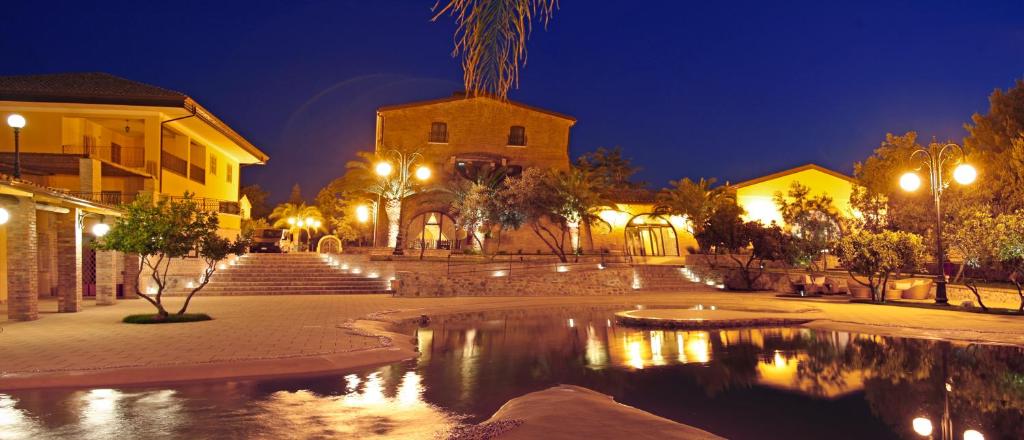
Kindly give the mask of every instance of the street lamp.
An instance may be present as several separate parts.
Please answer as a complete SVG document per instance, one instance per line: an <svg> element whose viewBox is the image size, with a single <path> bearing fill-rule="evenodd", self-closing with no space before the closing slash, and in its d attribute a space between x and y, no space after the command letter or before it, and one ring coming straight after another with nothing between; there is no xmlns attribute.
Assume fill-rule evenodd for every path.
<svg viewBox="0 0 1024 440"><path fill-rule="evenodd" d="M936 258L939 268L939 272L936 282L936 304L944 305L948 304L947 290L944 265L945 257L942 241L943 222L941 207L941 195L948 185L943 178L943 167L947 161L955 159L959 163L953 173L954 180L961 185L973 183L977 176L977 172L973 166L964 162L965 154L962 148L958 144L950 143L940 147L936 144L932 144L928 149L918 149L911 154L910 160L919 159L928 169L928 175L934 202L936 215L935 220ZM922 184L921 178L914 172L909 172L902 175L899 181L901 188L909 192L916 191Z"/></svg>
<svg viewBox="0 0 1024 440"><path fill-rule="evenodd" d="M374 206L373 219L373 228L372 247L376 247L377 239L377 229L379 210L380 210L381 194L377 193L377 201ZM391 164L385 161L382 161L375 165L375 173L384 180L391 174L392 170Z"/></svg>
<svg viewBox="0 0 1024 440"><path fill-rule="evenodd" d="M26 119L22 116L18 114L12 114L8 116L7 121L8 125L13 129L14 135L14 153L15 151L13 170L13 175L16 179L21 177L20 168L20 152L19 137L20 131L26 124Z"/></svg>

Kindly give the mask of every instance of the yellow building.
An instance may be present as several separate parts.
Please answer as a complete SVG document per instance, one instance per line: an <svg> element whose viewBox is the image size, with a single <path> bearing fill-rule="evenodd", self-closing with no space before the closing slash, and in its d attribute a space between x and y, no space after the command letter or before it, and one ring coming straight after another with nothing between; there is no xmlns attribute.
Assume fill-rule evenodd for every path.
<svg viewBox="0 0 1024 440"><path fill-rule="evenodd" d="M139 268L139 256L92 250L88 242L103 232L120 213L119 207L145 193L157 198L175 198L191 192L207 210L218 212L222 234L234 238L249 208L246 200L239 201L240 166L265 163L269 157L191 98L173 91L100 73L0 76L0 120L19 114L25 124L19 129L0 124L0 130L12 130L0 137L0 307L11 319L28 320L39 318L40 298L54 298L58 312L74 312L81 309L84 297L95 297L96 304L112 304L119 296L133 296Z"/></svg>
<svg viewBox="0 0 1024 440"><path fill-rule="evenodd" d="M775 193L787 194L794 182L809 188L811 198L823 194L829 196L840 215L852 216L853 212L849 202L850 196L856 183L854 179L841 173L813 164L809 164L732 185L738 203L746 212L746 221L759 221L765 224L775 222L781 226L785 226L781 214L774 200Z"/></svg>
<svg viewBox="0 0 1024 440"><path fill-rule="evenodd" d="M186 192L192 193L210 209L221 213L221 226L228 232L237 232L240 226L239 187L240 166L265 163L269 157L186 94L101 73L0 76L0 115L21 114L27 123L20 131L21 178L43 186L62 189L84 199L115 205L133 200L141 191L161 197L180 197ZM14 137L0 135L0 171L13 175Z"/></svg>

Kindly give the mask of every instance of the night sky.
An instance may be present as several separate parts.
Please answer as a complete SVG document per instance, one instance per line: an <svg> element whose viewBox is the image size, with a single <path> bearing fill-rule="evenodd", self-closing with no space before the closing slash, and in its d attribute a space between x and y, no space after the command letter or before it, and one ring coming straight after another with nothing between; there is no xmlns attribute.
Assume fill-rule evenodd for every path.
<svg viewBox="0 0 1024 440"><path fill-rule="evenodd" d="M537 26L529 43L529 62L510 98L578 117L570 139L573 156L600 146L620 146L644 169L639 177L657 187L679 177L713 176L736 182L812 161L846 173L880 143L886 132L918 131L924 138L961 139L970 114L987 109L987 95L1024 75L1024 1L821 2L766 2L598 1L564 0L547 30ZM0 74L102 71L190 94L271 156L268 165L243 170L243 184L258 183L270 190L275 201L286 198L292 183L300 182L307 198L342 171L356 151L372 148L377 106L446 96L462 87L458 60L451 58L453 24L450 18L431 24L433 0L407 1L344 1L4 2L0 32Z"/></svg>

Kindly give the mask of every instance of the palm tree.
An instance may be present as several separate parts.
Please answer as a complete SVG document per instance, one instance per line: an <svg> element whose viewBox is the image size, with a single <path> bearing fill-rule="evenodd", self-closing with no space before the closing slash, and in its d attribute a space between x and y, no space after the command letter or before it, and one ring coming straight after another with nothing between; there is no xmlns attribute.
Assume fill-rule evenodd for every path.
<svg viewBox="0 0 1024 440"><path fill-rule="evenodd" d="M717 180L713 178L706 179L701 177L697 183L688 178L670 182L671 188L663 188L657 196L658 204L666 209L670 214L684 216L690 225L691 233L696 234L702 230L706 222L719 206L733 198L726 187L712 187Z"/></svg>
<svg viewBox="0 0 1024 440"><path fill-rule="evenodd" d="M277 228L288 229L293 238L293 242L299 242L298 232L305 231L308 238L311 238L311 234L319 229L323 223L323 215L317 207L313 206L308 206L303 203L298 204L290 203L284 203L277 206L270 215L270 218L274 220L273 227Z"/></svg>
<svg viewBox="0 0 1024 440"><path fill-rule="evenodd" d="M404 199L420 192L425 188L419 182L429 177L429 167L425 175L420 175L420 168L424 167L422 154L417 151L409 152L398 150L388 150L378 154L363 152L358 153L361 160L352 161L345 165L351 173L350 185L358 186L364 192L377 196L382 200L389 223L388 234L388 247L393 247L397 253L401 251L400 232L402 205ZM387 174L378 168L381 164L387 164Z"/></svg>
<svg viewBox="0 0 1024 440"><path fill-rule="evenodd" d="M519 70L527 61L526 42L532 29L533 19L537 18L546 26L558 5L558 0L438 0L434 7L436 12L433 21L447 13L454 17L457 26L454 37L455 45L453 55L461 53L465 88L469 95L492 95L504 100L512 86L518 86Z"/></svg>
<svg viewBox="0 0 1024 440"><path fill-rule="evenodd" d="M588 230L596 222L604 223L610 228L597 214L599 210L610 206L614 206L614 202L606 195L608 189L603 187L600 180L581 168L573 167L569 171L556 174L553 180L556 189L564 203L559 213L566 220L573 252L578 252L580 248L580 225L586 226Z"/></svg>
<svg viewBox="0 0 1024 440"><path fill-rule="evenodd" d="M475 250L483 251L483 239L481 229L493 225L500 225L503 229L507 226L494 197L503 186L509 170L505 167L483 167L476 174L474 180L464 179L456 179L448 182L447 186L441 189L440 193L448 204L451 212L458 226L465 229L472 238L472 245Z"/></svg>

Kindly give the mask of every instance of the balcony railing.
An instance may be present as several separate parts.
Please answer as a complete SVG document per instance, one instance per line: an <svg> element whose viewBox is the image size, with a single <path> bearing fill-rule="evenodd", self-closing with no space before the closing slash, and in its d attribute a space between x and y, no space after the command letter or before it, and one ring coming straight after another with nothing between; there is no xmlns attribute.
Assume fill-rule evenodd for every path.
<svg viewBox="0 0 1024 440"><path fill-rule="evenodd" d="M163 151L161 157L162 168L184 177L187 176L188 170L188 161L169 152Z"/></svg>
<svg viewBox="0 0 1024 440"><path fill-rule="evenodd" d="M74 155L103 160L130 168L145 168L145 150L141 147L127 147L115 145L109 146L93 146L71 145L62 145L62 153L68 155Z"/></svg>
<svg viewBox="0 0 1024 440"><path fill-rule="evenodd" d="M132 194L116 192L67 192L68 195L82 199L111 206L119 206L131 203L137 198L137 194ZM227 214L239 215L241 211L238 202L206 198L201 198L193 197L189 199L197 204L199 208L205 211ZM161 199L173 200L178 201L185 200L185 198L180 196L162 196Z"/></svg>

